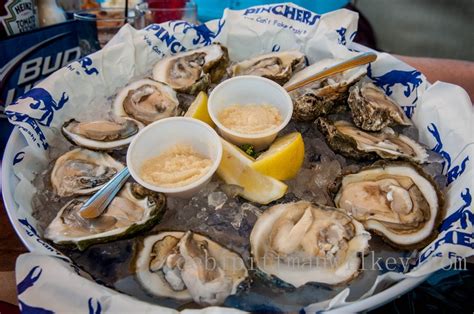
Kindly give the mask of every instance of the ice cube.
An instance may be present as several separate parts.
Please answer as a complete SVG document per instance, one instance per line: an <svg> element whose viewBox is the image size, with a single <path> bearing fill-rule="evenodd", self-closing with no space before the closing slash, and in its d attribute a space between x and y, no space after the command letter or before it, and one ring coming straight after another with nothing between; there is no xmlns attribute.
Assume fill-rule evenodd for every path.
<svg viewBox="0 0 474 314"><path fill-rule="evenodd" d="M219 191L215 192L213 192L208 195L207 200L208 201L208 205L214 207L215 210L218 210L222 208L228 199L227 195L223 192Z"/></svg>

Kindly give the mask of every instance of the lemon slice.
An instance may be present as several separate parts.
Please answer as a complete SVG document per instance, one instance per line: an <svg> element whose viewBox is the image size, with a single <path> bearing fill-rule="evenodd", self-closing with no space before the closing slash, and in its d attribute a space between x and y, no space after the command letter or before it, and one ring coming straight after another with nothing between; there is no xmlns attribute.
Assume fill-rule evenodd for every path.
<svg viewBox="0 0 474 314"><path fill-rule="evenodd" d="M262 204L267 204L284 196L287 189L287 186L283 183L271 177L263 175L251 167L253 161L241 150L237 147L222 139L223 153L222 160L217 170L218 175L228 184L234 184L244 187L241 196L248 200Z"/></svg>
<svg viewBox="0 0 474 314"><path fill-rule="evenodd" d="M261 154L251 166L254 169L263 174L279 180L287 180L296 176L303 163L304 157L304 143L301 134L298 132L293 132L276 140L270 147L268 150Z"/></svg>
<svg viewBox="0 0 474 314"><path fill-rule="evenodd" d="M190 106L185 114L185 117L191 117L202 121L214 128L216 126L215 125L210 116L208 110L208 96L205 92L201 91L196 97L192 104Z"/></svg>

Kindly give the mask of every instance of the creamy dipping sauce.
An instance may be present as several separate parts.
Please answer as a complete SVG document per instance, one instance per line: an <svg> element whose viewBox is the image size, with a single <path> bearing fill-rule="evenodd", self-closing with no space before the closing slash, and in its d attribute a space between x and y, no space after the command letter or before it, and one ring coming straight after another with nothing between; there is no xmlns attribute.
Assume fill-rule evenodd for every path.
<svg viewBox="0 0 474 314"><path fill-rule="evenodd" d="M144 162L140 170L140 175L144 181L157 186L166 187L179 187L187 185L197 180L210 170L212 160L198 153L189 145L180 145L178 144L161 154L155 157L149 159Z"/></svg>
<svg viewBox="0 0 474 314"><path fill-rule="evenodd" d="M282 124L282 117L278 109L274 106L267 104L258 105L254 104L246 105L237 105L232 105L224 109L218 113L218 119L225 127L237 132L247 134L252 134L265 132L276 128Z"/></svg>

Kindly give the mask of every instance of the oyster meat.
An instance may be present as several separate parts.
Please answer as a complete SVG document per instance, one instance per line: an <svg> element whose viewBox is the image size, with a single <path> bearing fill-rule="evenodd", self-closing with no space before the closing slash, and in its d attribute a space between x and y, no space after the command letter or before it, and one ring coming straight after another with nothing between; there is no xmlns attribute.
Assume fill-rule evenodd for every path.
<svg viewBox="0 0 474 314"><path fill-rule="evenodd" d="M212 45L166 57L159 61L153 68L153 79L167 84L175 90L183 93L196 94L200 91L205 91L209 86L211 82L216 83L222 78L229 61L227 49L223 46L219 44L212 44Z"/></svg>
<svg viewBox="0 0 474 314"><path fill-rule="evenodd" d="M157 296L173 298L184 301L193 300L200 305L221 305L228 296L236 293L238 285L248 276L248 271L241 257L204 236L189 231L185 232L163 232L149 236L144 239L137 257L135 265L137 279L146 290Z"/></svg>
<svg viewBox="0 0 474 314"><path fill-rule="evenodd" d="M387 96L385 95L384 91L372 83L365 82L361 82L351 87L348 99L348 104L350 108L355 125L360 128L367 131L379 131L388 126L403 125L411 125L410 121L400 106Z"/></svg>
<svg viewBox="0 0 474 314"><path fill-rule="evenodd" d="M346 100L348 96L350 87L366 75L366 69L363 67L358 67L309 84L300 88L290 92L294 105L293 118L299 121L312 121L320 116L347 110ZM343 60L335 59L324 59L307 67L293 76L290 81L285 84L285 88L303 80Z"/></svg>
<svg viewBox="0 0 474 314"><path fill-rule="evenodd" d="M257 267L266 274L273 275L294 286L299 287L309 282L316 282L330 284L337 284L346 282L358 275L361 262L361 256L368 248L368 243L370 235L361 224L343 212L334 208L303 201L292 203L280 204L267 209L258 219L253 228L250 236L251 252Z"/></svg>
<svg viewBox="0 0 474 314"><path fill-rule="evenodd" d="M327 143L332 149L348 158L361 159L374 159L378 157L385 159L407 159L419 163L423 163L427 161L428 157L428 153L425 147L415 141L404 135L396 133L393 129L386 127L380 132L367 132L360 129L351 123L346 121L337 121L333 122L326 118L320 117L315 121L319 129L325 136Z"/></svg>
<svg viewBox="0 0 474 314"><path fill-rule="evenodd" d="M51 173L51 182L55 193L62 197L77 195L89 195L100 189L106 183L118 172L125 167L106 153L91 151L86 149L78 148L68 152L57 159Z"/></svg>
<svg viewBox="0 0 474 314"><path fill-rule="evenodd" d="M129 144L133 138L144 125L136 120L125 118L121 121L115 121L103 120L88 122L80 122L74 119L67 121L62 128L62 132L65 137L74 144L86 148L94 150L111 150L123 148Z"/></svg>
<svg viewBox="0 0 474 314"><path fill-rule="evenodd" d="M84 218L79 214L79 210L88 198L82 197L71 200L59 211L57 215L47 228L44 235L48 239L60 245L75 245L79 250L83 250L93 244L113 241L125 236L129 236L149 228L156 224L161 217L165 209L165 198L163 194L151 192L147 190L135 183L126 183L120 192L112 201L103 213L97 217L90 219Z"/></svg>
<svg viewBox="0 0 474 314"><path fill-rule="evenodd" d="M128 85L119 92L114 100L113 107L115 115L119 117L129 117L138 121L146 125L151 123L157 120L177 115L179 103L175 91L167 85L150 79L142 79Z"/></svg>
<svg viewBox="0 0 474 314"><path fill-rule="evenodd" d="M356 173L345 175L342 181L334 200L336 207L340 208L357 220L364 224L365 228L383 236L386 241L399 248L412 249L421 248L432 240L436 235L438 226L441 221L444 202L440 190L428 175L423 172L421 168L407 162L393 162L389 163L381 161Z"/></svg>
<svg viewBox="0 0 474 314"><path fill-rule="evenodd" d="M285 84L292 76L296 72L305 67L305 57L303 53L296 51L274 52L258 56L238 63L232 66L230 70L232 76L251 75L261 76L272 80L281 85Z"/></svg>

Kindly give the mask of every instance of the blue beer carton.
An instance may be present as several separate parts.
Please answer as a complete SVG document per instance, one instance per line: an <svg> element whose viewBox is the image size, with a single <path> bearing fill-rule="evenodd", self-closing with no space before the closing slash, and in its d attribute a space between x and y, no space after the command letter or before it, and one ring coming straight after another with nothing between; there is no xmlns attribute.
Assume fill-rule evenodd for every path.
<svg viewBox="0 0 474 314"><path fill-rule="evenodd" d="M97 34L96 24L84 21L68 20L66 22L42 28L26 33L19 34L0 40L0 156L2 156L7 141L13 127L9 123L4 114L4 108L25 92L29 90L37 83L58 69L88 54L100 49Z"/></svg>

